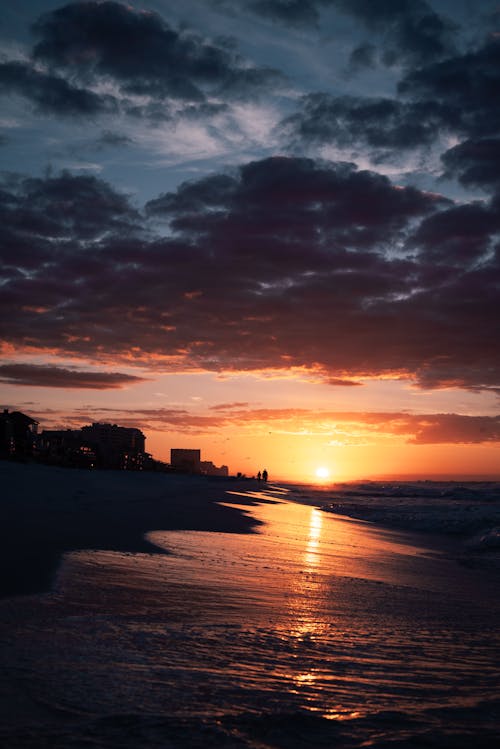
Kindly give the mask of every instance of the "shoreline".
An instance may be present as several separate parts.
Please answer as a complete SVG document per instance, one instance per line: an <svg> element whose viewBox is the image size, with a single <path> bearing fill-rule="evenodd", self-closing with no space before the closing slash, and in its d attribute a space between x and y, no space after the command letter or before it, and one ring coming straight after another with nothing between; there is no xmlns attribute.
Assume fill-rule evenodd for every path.
<svg viewBox="0 0 500 749"><path fill-rule="evenodd" d="M266 484L250 478L197 476L184 474L98 470L91 471L32 463L26 464L0 460L0 485L3 491L0 506L0 598L49 592L64 554L71 551L92 550L117 551L166 555L169 551L153 545L145 535L152 531L185 530L233 533L254 533L260 525L259 521L232 504L252 506L264 502L284 500L315 507L336 516L369 523L381 530L396 531L427 539L435 548L459 558L462 563L469 565L493 564L500 567L500 508L492 502L485 517L456 501L431 504L423 497L392 497L382 505L371 502L368 496L349 497L333 487L322 492L311 486L272 482ZM258 497L265 492L271 496Z"/></svg>
<svg viewBox="0 0 500 749"><path fill-rule="evenodd" d="M470 497L466 500L459 496L465 485L469 486L489 484L497 489L499 482L443 482L421 481L417 484L426 489L433 485L437 488L446 484L448 497L442 498L437 495L431 497L411 491L392 496L375 494L376 501L370 501L370 495L353 497L342 493L339 487L332 487L318 494L316 498L302 494L305 487L291 487L289 500L313 506L340 519L347 519L368 524L380 531L396 532L410 536L417 542L423 542L464 566L500 570L500 504L497 497L486 500ZM346 486L366 488L366 482L350 482L342 485L344 491ZM376 482L370 482L376 493L378 488ZM394 482L393 486L400 489L402 482ZM408 487L415 487L416 482L408 481ZM293 496L294 489L298 489L299 496Z"/></svg>
<svg viewBox="0 0 500 749"><path fill-rule="evenodd" d="M304 747L310 744L311 731L319 733L314 745L360 746L375 741L382 748L400 735L414 745L442 727L445 745L452 726L464 748L479 734L491 742L498 714L497 676L498 650L498 573L458 567L452 555L436 554L428 535L415 545L416 534L321 511L311 503L297 503L283 485L252 482L125 472L85 472L22 466L12 469L0 463L0 481L11 488L0 500L2 513L17 506L18 531L0 525L0 531L17 549L18 559L29 547L29 536L41 535L43 552L56 529L68 548L71 528L81 530L85 551L62 555L51 592L3 599L0 743L21 749L42 746L65 749L97 744L102 747L169 746L241 746ZM155 524L148 553L135 553L145 525ZM102 543L96 550L87 544L100 530ZM385 727L388 741L380 741L380 725ZM117 538L122 544L116 555L111 546ZM127 539L132 553L121 551ZM173 532L157 532L168 524ZM295 733L305 737L297 745Z"/></svg>
<svg viewBox="0 0 500 749"><path fill-rule="evenodd" d="M235 533L253 533L260 523L238 509L221 505L221 501L227 502L227 491L241 489L242 481L238 479L143 472L109 471L87 471L32 463L28 464L0 461L0 485L3 491L0 506L0 598L49 592L63 555L67 552L90 549L144 553L169 554L148 541L144 534L156 530L193 530ZM240 496L238 503L252 505L254 501Z"/></svg>

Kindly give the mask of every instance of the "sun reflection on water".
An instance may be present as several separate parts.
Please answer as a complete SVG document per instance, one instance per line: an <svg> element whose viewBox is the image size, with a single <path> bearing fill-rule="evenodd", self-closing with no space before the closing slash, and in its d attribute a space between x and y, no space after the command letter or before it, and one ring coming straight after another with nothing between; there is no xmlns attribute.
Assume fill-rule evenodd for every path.
<svg viewBox="0 0 500 749"><path fill-rule="evenodd" d="M178 674L182 675L196 709L220 711L222 704L232 711L287 709L309 711L330 720L345 721L385 709L415 709L416 700L432 707L456 702L462 683L472 684L478 673L478 658L467 661L467 643L449 641L445 622L442 632L429 627L416 631L411 613L441 599L430 593L441 584L443 562L399 534L330 514L311 506L287 502L273 493L233 491L219 504L253 516L259 522L253 534L189 531L158 531L147 535L150 541L171 552L167 555L120 555L113 552L71 555L65 565L73 565L72 579L80 581L71 595L83 595L90 565L93 578L88 600L95 601L95 590L116 602L116 621L129 628L125 638L109 637L121 663L131 641L129 620L133 620L133 641L137 643L137 663L144 655L146 642L148 662L137 678L161 668L157 698L163 706L165 682L172 685L172 696L178 693ZM481 663L484 685L493 684L497 672L485 648ZM75 577L77 563L88 567L85 576ZM132 690L139 684L130 677Z"/></svg>
<svg viewBox="0 0 500 749"><path fill-rule="evenodd" d="M309 531L306 549L304 555L304 560L307 568L315 568L320 564L321 560L319 549L322 527L323 519L321 511L311 507L311 512L309 524Z"/></svg>
<svg viewBox="0 0 500 749"><path fill-rule="evenodd" d="M293 578L291 592L287 602L288 616L284 625L287 629L287 637L296 643L297 651L303 653L314 652L317 640L324 636L329 624L324 618L317 603L319 592L322 586L321 561L321 538L323 526L323 513L315 508L310 508L307 525L297 544L296 550L297 572ZM300 657L293 668L288 670L284 675L288 682L290 692L301 696L304 701L304 707L309 708L311 702L315 702L317 693L321 688L321 673Z"/></svg>

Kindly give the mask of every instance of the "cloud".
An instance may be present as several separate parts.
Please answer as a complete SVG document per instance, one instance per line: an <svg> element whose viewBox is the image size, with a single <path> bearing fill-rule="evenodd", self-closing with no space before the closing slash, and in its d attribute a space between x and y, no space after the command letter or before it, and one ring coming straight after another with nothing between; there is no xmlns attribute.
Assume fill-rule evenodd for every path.
<svg viewBox="0 0 500 749"><path fill-rule="evenodd" d="M305 158L273 157L243 165L236 176L220 175L181 185L175 193L166 194L147 204L146 208L150 213L170 216L173 228L195 235L234 231L252 238L273 236L278 246L281 239L290 243L299 242L323 231L333 244L345 248L352 246L358 249L371 247L392 231L404 226L411 217L422 215L445 203L444 199L431 196L412 188L395 188L385 176L367 171L360 171L351 163L324 164ZM311 257L322 244L319 235L311 248ZM200 210L204 202L209 210Z"/></svg>
<svg viewBox="0 0 500 749"><path fill-rule="evenodd" d="M231 47L213 43L193 32L174 29L157 12L137 11L130 6L108 0L104 2L77 2L62 7L44 15L34 24L33 30L39 39L33 50L33 59L80 80L95 82L106 78L117 83L125 94L160 98L171 98L195 102L204 100L207 88L213 92L238 86L255 91L276 77L276 71L248 66Z"/></svg>
<svg viewBox="0 0 500 749"><path fill-rule="evenodd" d="M116 372L104 372L82 371L71 368L64 368L55 366L28 364L2 364L0 368L0 382L13 385L78 389L115 389L144 382L144 378Z"/></svg>
<svg viewBox="0 0 500 749"><path fill-rule="evenodd" d="M441 113L441 119L456 131L471 138L496 137L500 129L500 102L498 94L500 89L500 38L491 38L480 47L467 53L450 57L442 61L422 67L407 74L398 85L399 94L414 101L439 101Z"/></svg>
<svg viewBox="0 0 500 749"><path fill-rule="evenodd" d="M157 14L145 11L139 12L130 7L117 2L78 2L64 6L42 16L32 27L39 39L33 50L34 59L62 71L69 72L78 78L94 81L106 76L119 82L126 92L141 95L169 96L191 100L204 99L198 85L202 82L218 81L227 74L231 58L230 53L207 44L198 37L175 31Z"/></svg>
<svg viewBox="0 0 500 749"><path fill-rule="evenodd" d="M302 97L298 111L284 120L282 125L295 145L333 143L342 148L350 146L368 146L374 149L394 151L400 153L401 149L411 149L432 144L443 127L448 124L443 122L441 110L438 103L432 101L412 102L404 102L391 98L335 96L325 93L313 93Z"/></svg>
<svg viewBox="0 0 500 749"><path fill-rule="evenodd" d="M415 444L473 444L500 443L500 416L469 416L453 414L434 414L423 417L415 418L416 424L415 435L409 442Z"/></svg>
<svg viewBox="0 0 500 749"><path fill-rule="evenodd" d="M362 386L363 383L352 380L343 379L339 378L329 378L326 380L329 385L336 387L351 387Z"/></svg>
<svg viewBox="0 0 500 749"><path fill-rule="evenodd" d="M19 237L38 236L44 240L68 237L79 240L94 239L117 232L134 232L138 227L139 214L130 204L126 196L117 192L106 182L94 176L72 174L66 170L58 175L45 178L32 178L7 179L0 204L0 215L5 229L17 232Z"/></svg>
<svg viewBox="0 0 500 749"><path fill-rule="evenodd" d="M233 10L242 6L246 9L264 18L293 27L320 27L322 8L334 8L343 13L350 15L363 24L370 33L379 35L383 52L380 57L385 64L391 65L401 62L420 65L434 59L442 58L454 50L454 38L458 28L452 21L436 12L425 0L398 0L394 2L373 2L373 0L241 0L237 2L229 0L211 0L217 6ZM367 60L366 55L357 54L358 64L364 64ZM357 49L368 49L366 44Z"/></svg>
<svg viewBox="0 0 500 749"><path fill-rule="evenodd" d="M34 103L38 111L63 116L90 116L113 113L117 108L116 100L110 95L98 94L86 88L76 86L60 76L38 70L28 62L10 61L0 63L0 93L9 94L17 94L26 98Z"/></svg>
<svg viewBox="0 0 500 749"><path fill-rule="evenodd" d="M493 187L497 190L500 186L500 138L485 138L467 140L446 151L441 158L444 165L446 177L457 176L460 182L467 187L482 187L486 189Z"/></svg>
<svg viewBox="0 0 500 749"><path fill-rule="evenodd" d="M395 185L385 176L347 164L281 157L250 162L237 168L182 184L176 191L163 194L145 206L150 222L132 209L127 199L98 178L63 176L5 183L1 196L4 257L0 306L1 336L4 346L94 360L103 364L138 364L162 371L258 372L296 368L339 385L370 377L404 378L429 388L499 389L500 377L497 322L500 252L498 241L499 202L456 205L438 195ZM160 236L152 229L162 221L167 225Z"/></svg>
<svg viewBox="0 0 500 749"><path fill-rule="evenodd" d="M394 2L374 2L372 0L324 0L324 4L332 5L341 11L351 15L366 26L369 31L380 34L383 51L380 59L389 66L400 62L412 65L424 64L431 60L439 59L450 54L454 49L454 37L458 28L452 21L439 14L424 0L398 0Z"/></svg>
<svg viewBox="0 0 500 749"><path fill-rule="evenodd" d="M147 205L147 211L151 214L182 214L192 214L205 211L212 208L223 208L232 198L238 187L238 182L236 178L225 174L216 174L204 177L197 181L184 183L181 188L174 193L167 193L156 199L150 201Z"/></svg>
<svg viewBox="0 0 500 749"><path fill-rule="evenodd" d="M180 117L199 118L218 115L227 106L227 102L252 99L283 84L284 76L274 68L254 66L238 54L233 43L213 42L186 28L176 29L155 12L136 10L132 6L109 0L88 0L68 4L42 15L31 27L37 40L26 60L4 60L0 65L0 93L21 96L33 103L38 112L62 117L114 115L118 113L155 122L172 121Z"/></svg>
<svg viewBox="0 0 500 749"><path fill-rule="evenodd" d="M166 408L130 410L90 407L78 409L69 414L49 411L35 414L35 419L53 424L79 426L89 421L112 421L127 426L139 426L142 430L161 431L174 431L191 435L237 429L249 434L261 434L263 429L268 433L302 436L306 433L334 441L339 445L365 444L404 442L408 444L500 444L500 415L486 416L472 416L452 413L438 414L414 414L403 412L351 412L305 409L301 408L251 408L246 403L217 404L208 410L170 409Z"/></svg>
<svg viewBox="0 0 500 749"><path fill-rule="evenodd" d="M339 148L372 149L377 160L400 159L402 150L441 147L441 141L446 137L467 139L442 156L447 176L455 175L466 185L489 187L497 184L494 165L488 158L498 161L497 135L500 129L500 107L498 93L500 89L500 40L492 37L480 46L466 53L455 54L438 61L424 64L405 73L397 85L397 97L336 96L323 92L310 93L300 99L296 112L284 119L281 124L292 148L332 144ZM372 55L374 50L359 48L359 56Z"/></svg>
<svg viewBox="0 0 500 749"><path fill-rule="evenodd" d="M496 201L485 203L477 201L467 204L454 206L424 219L411 239L412 246L418 249L420 256L426 264L444 266L448 268L473 267L480 263L492 249L500 231L500 212Z"/></svg>
<svg viewBox="0 0 500 749"><path fill-rule="evenodd" d="M218 404L210 407L210 410L221 411L231 411L235 409L241 409L250 407L248 402L234 402L228 403Z"/></svg>
<svg viewBox="0 0 500 749"><path fill-rule="evenodd" d="M349 60L349 68L348 72L355 73L365 68L375 67L377 59L377 50L374 44L366 42L352 50Z"/></svg>

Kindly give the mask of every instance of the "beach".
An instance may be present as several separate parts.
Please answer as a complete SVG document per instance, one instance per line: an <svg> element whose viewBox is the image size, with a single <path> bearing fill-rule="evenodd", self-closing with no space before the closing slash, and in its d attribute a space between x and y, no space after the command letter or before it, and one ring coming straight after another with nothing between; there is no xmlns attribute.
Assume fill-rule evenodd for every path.
<svg viewBox="0 0 500 749"><path fill-rule="evenodd" d="M436 523L425 533L374 522L322 510L315 491L263 483L176 475L85 471L1 463L2 507L1 693L0 741L7 747L248 747L253 748L340 747L491 747L500 737L498 568L493 553L466 544L479 531L473 522L471 533L445 534ZM353 504L387 509L391 502L387 489L381 499L372 485L370 498L350 495ZM487 522L495 519L496 500L481 494L480 504L491 509ZM335 502L323 492L324 507Z"/></svg>
<svg viewBox="0 0 500 749"><path fill-rule="evenodd" d="M2 578L0 582L0 595L34 593L48 590L62 555L67 551L98 548L135 552L160 552L143 537L147 531L157 528L243 532L251 529L254 522L240 513L217 504L228 485L226 479L222 479L170 474L115 471L96 471L60 468L34 464L20 464L0 461L2 548Z"/></svg>

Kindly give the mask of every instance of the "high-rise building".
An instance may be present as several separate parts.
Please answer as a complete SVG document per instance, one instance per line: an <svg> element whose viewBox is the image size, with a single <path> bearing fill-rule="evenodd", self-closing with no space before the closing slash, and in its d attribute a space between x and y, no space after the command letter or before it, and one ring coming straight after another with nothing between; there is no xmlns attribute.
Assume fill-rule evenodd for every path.
<svg viewBox="0 0 500 749"><path fill-rule="evenodd" d="M83 442L95 450L101 465L112 468L131 468L139 456L145 454L145 436L138 428L121 427L115 424L101 423L94 423L89 426L85 426L80 430Z"/></svg>
<svg viewBox="0 0 500 749"><path fill-rule="evenodd" d="M19 411L14 411L10 412L6 408L0 415L0 457L6 457L25 458L33 455L38 425L37 421Z"/></svg>
<svg viewBox="0 0 500 749"><path fill-rule="evenodd" d="M175 470L186 473L201 473L201 468L200 464L201 458L201 451L198 449L181 449L177 448L170 451L171 457L171 467Z"/></svg>

